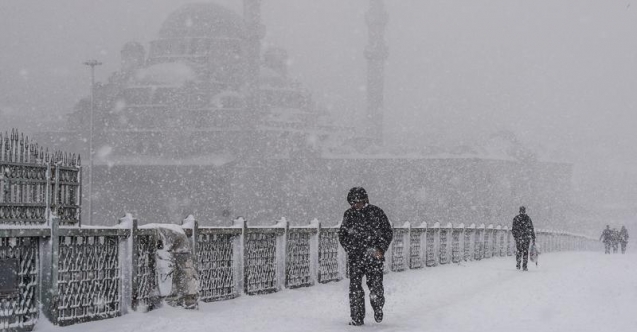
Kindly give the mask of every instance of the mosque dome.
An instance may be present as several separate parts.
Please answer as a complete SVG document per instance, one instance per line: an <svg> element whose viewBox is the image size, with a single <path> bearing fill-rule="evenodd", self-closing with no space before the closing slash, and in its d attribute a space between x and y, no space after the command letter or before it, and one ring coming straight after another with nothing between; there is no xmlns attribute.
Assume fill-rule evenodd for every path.
<svg viewBox="0 0 637 332"><path fill-rule="evenodd" d="M242 39L245 34L245 25L242 17L231 10L213 3L193 3L184 5L169 15L160 28L159 35L159 39L186 38L206 38L229 39Z"/></svg>

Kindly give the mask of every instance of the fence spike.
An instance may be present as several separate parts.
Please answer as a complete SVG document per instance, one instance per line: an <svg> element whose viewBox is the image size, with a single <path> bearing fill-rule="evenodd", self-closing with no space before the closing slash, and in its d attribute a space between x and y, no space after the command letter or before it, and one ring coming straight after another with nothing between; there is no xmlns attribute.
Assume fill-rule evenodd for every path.
<svg viewBox="0 0 637 332"><path fill-rule="evenodd" d="M9 158L9 162L13 162L15 157L15 148L16 136L15 129L12 129L11 139L10 143Z"/></svg>
<svg viewBox="0 0 637 332"><path fill-rule="evenodd" d="M9 161L9 157L10 141L10 136L5 131L4 143L3 152L5 161Z"/></svg>
<svg viewBox="0 0 637 332"><path fill-rule="evenodd" d="M37 143L32 146L32 151L33 163L38 163L38 155L37 150L38 152L38 147Z"/></svg>

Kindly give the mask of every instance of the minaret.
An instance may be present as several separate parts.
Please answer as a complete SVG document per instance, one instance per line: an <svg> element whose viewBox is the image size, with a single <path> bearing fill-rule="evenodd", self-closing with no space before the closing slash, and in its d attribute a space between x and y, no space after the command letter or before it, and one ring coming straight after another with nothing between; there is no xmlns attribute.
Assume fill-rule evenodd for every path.
<svg viewBox="0 0 637 332"><path fill-rule="evenodd" d="M384 33L388 18L383 0L370 0L370 6L366 18L369 38L365 53L368 62L367 83L367 120L368 126L365 135L371 139L371 142L379 146L383 144L383 115L384 103L383 99L384 91L384 68L385 62L388 56L388 49L384 40Z"/></svg>

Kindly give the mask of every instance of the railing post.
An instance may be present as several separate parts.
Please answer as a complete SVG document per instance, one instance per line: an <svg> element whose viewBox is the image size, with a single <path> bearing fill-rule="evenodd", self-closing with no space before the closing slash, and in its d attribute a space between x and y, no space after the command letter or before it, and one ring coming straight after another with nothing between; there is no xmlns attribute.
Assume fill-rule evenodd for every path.
<svg viewBox="0 0 637 332"><path fill-rule="evenodd" d="M483 258L484 252L484 243L483 239L485 231L485 226L486 225L482 224L476 228L474 236L474 259L476 260L480 260Z"/></svg>
<svg viewBox="0 0 637 332"><path fill-rule="evenodd" d="M411 231L412 227L410 221L405 224L406 229L405 234L403 241L403 262L404 270L409 270L410 268L411 246Z"/></svg>
<svg viewBox="0 0 637 332"><path fill-rule="evenodd" d="M510 240L510 233L508 225L506 225L503 227L504 247L505 252L504 255L505 257L511 255Z"/></svg>
<svg viewBox="0 0 637 332"><path fill-rule="evenodd" d="M424 249L422 250L423 254L423 268L426 267L433 266L433 264L428 264L430 263L429 256L431 255L430 252L432 250L433 244L430 245L430 241L434 238L430 238L428 234L429 234L429 230L430 226L427 222L422 222L421 227L424 228L422 233L421 235L423 239L421 241L422 244Z"/></svg>
<svg viewBox="0 0 637 332"><path fill-rule="evenodd" d="M556 251L555 248L555 236L554 231L550 231L549 236L549 244L550 252L552 252Z"/></svg>
<svg viewBox="0 0 637 332"><path fill-rule="evenodd" d="M435 222L432 229L434 233L434 244L433 242L434 250L434 266L436 266L440 264L440 224L439 222Z"/></svg>
<svg viewBox="0 0 637 332"><path fill-rule="evenodd" d="M567 245L567 237L565 233L566 232L560 232L560 241L561 245L560 247L561 251L566 251L568 250Z"/></svg>
<svg viewBox="0 0 637 332"><path fill-rule="evenodd" d="M464 223L459 224L459 228L461 228L459 236L459 242L460 240L459 247L459 251L460 261L464 261L465 247L466 246L465 239L465 234L466 228Z"/></svg>
<svg viewBox="0 0 637 332"><path fill-rule="evenodd" d="M78 171L77 176L78 180L78 188L76 194L75 200L77 203L78 208L76 213L78 222L78 227L82 227L82 204L81 206L82 200L82 190L83 186L82 183L83 169L82 167L78 165Z"/></svg>
<svg viewBox="0 0 637 332"><path fill-rule="evenodd" d="M422 225L425 228L422 236L426 239L424 241L425 245L423 261L424 261L424 267L436 266L435 265L433 253L434 249L434 244L433 233L431 236L429 235L431 226L427 222L423 222ZM430 258L431 255L431 260Z"/></svg>
<svg viewBox="0 0 637 332"><path fill-rule="evenodd" d="M201 277L199 267L199 247L198 243L199 237L199 229L198 222L193 215L189 215L186 219L182 220L182 228L191 230L190 244L191 246L191 255L193 264L193 268L195 272L197 288L196 307L198 307L201 293L201 289L200 284Z"/></svg>
<svg viewBox="0 0 637 332"><path fill-rule="evenodd" d="M391 256L391 260L389 264L389 270L395 272L402 271L408 269L407 265L409 261L409 235L410 223L406 222L400 227L394 228L394 238L389 248L390 250L385 255L387 261L387 255Z"/></svg>
<svg viewBox="0 0 637 332"><path fill-rule="evenodd" d="M463 239L464 243L463 254L463 261L470 261L474 260L474 245L475 247L474 240L475 224L472 223L467 227L464 228L464 232Z"/></svg>
<svg viewBox="0 0 637 332"><path fill-rule="evenodd" d="M411 260L412 254L412 247L411 242L412 236L411 238L412 230L412 225L409 221L408 225L407 236L407 244L406 242L407 249L405 250L406 254L406 261L405 259L406 269L408 270L412 268Z"/></svg>
<svg viewBox="0 0 637 332"><path fill-rule="evenodd" d="M561 235L560 233L560 237L562 240L562 251L567 251L568 249L568 237L564 231L562 231Z"/></svg>
<svg viewBox="0 0 637 332"><path fill-rule="evenodd" d="M60 221L58 213L60 211L59 206L59 199L60 201L59 192L60 185L59 180L60 180L59 171L59 166L61 162L57 161L56 163L55 161L55 182L53 198L53 202L52 206L54 210L54 214L57 216Z"/></svg>
<svg viewBox="0 0 637 332"><path fill-rule="evenodd" d="M129 231L128 236L119 240L119 258L120 270L122 274L121 284L120 309L122 314L128 313L129 309L135 310L137 305L136 301L134 297L136 286L138 259L138 255L135 249L135 244L138 224L137 220L132 218L132 215L127 213L124 217L118 219L118 227Z"/></svg>
<svg viewBox="0 0 637 332"><path fill-rule="evenodd" d="M501 257L505 255L504 248L504 238L502 230L502 225L498 224L495 232L496 240L494 241L496 245L497 255L499 257Z"/></svg>
<svg viewBox="0 0 637 332"><path fill-rule="evenodd" d="M45 175L46 180L45 189L45 215L47 223L47 225L51 226L50 224L51 220L51 181L52 177L51 170L51 166L49 163L45 163L46 170Z"/></svg>
<svg viewBox="0 0 637 332"><path fill-rule="evenodd" d="M407 264L408 268L411 269L415 268L413 263L412 261L412 257L422 257L422 243L421 236L419 236L420 242L418 246L417 245L418 249L421 252L412 252L412 250L415 250L411 243L412 241L413 227L411 223L410 222L409 227L408 235L409 243L408 257Z"/></svg>
<svg viewBox="0 0 637 332"><path fill-rule="evenodd" d="M138 219L133 219L130 238L131 246L131 265L132 263L131 272L131 303L130 301L132 310L136 311L138 307L139 303L137 296L138 292L139 264L139 253L137 249L139 247L138 240L139 242L138 231Z"/></svg>
<svg viewBox="0 0 637 332"><path fill-rule="evenodd" d="M426 262L427 258L426 254L427 250L426 236L427 232L427 224L426 222L422 222L420 226L421 229L422 227L422 231L420 233L420 243L421 245L420 256L422 264L422 268L424 268L427 266Z"/></svg>
<svg viewBox="0 0 637 332"><path fill-rule="evenodd" d="M45 317L54 325L58 325L58 290L59 246L59 218L50 215L49 222L51 231L49 240L41 242L40 252L42 258L41 262L40 285L40 299Z"/></svg>
<svg viewBox="0 0 637 332"><path fill-rule="evenodd" d="M234 273L235 286L239 295L247 293L246 288L247 287L246 274L245 270L247 265L246 260L247 255L245 254L247 237L248 232L247 227L247 222L241 217L239 217L234 220L234 226L242 228L241 234L234 239L233 249Z"/></svg>
<svg viewBox="0 0 637 332"><path fill-rule="evenodd" d="M310 224L316 228L316 232L310 239L310 265L309 263L310 268L311 284L314 285L318 284L320 271L319 264L319 253L320 237L321 223L317 219L313 219Z"/></svg>
<svg viewBox="0 0 637 332"><path fill-rule="evenodd" d="M277 291L284 289L287 282L287 259L289 231L289 222L285 218L281 218L281 220L277 223L276 227L282 227L284 230L284 234L281 236L277 236L277 277Z"/></svg>
<svg viewBox="0 0 637 332"><path fill-rule="evenodd" d="M493 245L492 241L493 231L493 224L489 224L485 230L484 233L483 245L484 251L483 258L491 258L493 255Z"/></svg>
<svg viewBox="0 0 637 332"><path fill-rule="evenodd" d="M556 252L557 250L557 235L555 235L555 231L551 231L551 251Z"/></svg>

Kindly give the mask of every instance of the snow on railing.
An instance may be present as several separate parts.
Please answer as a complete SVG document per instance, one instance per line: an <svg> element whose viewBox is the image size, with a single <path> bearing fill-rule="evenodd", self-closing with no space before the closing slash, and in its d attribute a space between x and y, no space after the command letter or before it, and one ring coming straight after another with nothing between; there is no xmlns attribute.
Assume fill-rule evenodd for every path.
<svg viewBox="0 0 637 332"><path fill-rule="evenodd" d="M131 310L147 311L160 306L163 301L188 308L197 307L197 301L209 302L230 299L243 295L263 294L280 291L286 288L306 287L346 278L346 256L338 241L338 227L323 227L316 219L306 226L292 226L283 218L271 226L249 226L244 219L237 219L231 227L200 227L196 219L190 215L181 225L151 224L138 227L136 219L127 214L115 227L59 227L59 218L53 218L50 228L0 228L0 252L10 252L16 254L0 258L3 267L13 267L20 280L7 290L7 285L0 285L0 297L12 308L0 312L0 331L19 329L32 329L38 317L37 302L42 304L41 312L55 324L66 325L119 316ZM410 269L424 269L447 264L514 255L515 249L510 229L502 225L447 224L405 223L394 229L394 239L386 256L386 272L398 272ZM538 229L536 242L544 252L571 250L596 250L600 245L596 239L570 233ZM166 232L177 234L171 240ZM170 285L164 278L170 274ZM20 295L26 301L17 301ZM185 274L184 269L193 271Z"/></svg>

